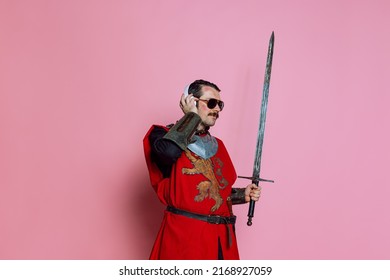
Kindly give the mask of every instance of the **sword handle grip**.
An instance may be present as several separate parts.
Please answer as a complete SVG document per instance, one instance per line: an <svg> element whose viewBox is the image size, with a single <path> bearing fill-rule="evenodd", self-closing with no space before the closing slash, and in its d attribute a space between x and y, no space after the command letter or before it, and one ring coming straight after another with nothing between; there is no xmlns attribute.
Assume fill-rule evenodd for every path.
<svg viewBox="0 0 390 280"><path fill-rule="evenodd" d="M252 219L254 215L255 203L255 201L251 200L249 203L248 218L247 225L250 226L252 225Z"/></svg>

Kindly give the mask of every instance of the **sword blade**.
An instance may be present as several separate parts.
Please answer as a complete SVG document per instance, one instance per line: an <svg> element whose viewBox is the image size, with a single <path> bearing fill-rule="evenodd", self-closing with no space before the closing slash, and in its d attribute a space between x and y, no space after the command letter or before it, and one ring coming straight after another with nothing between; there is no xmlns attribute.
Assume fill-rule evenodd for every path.
<svg viewBox="0 0 390 280"><path fill-rule="evenodd" d="M259 181L263 181L260 178L261 161L264 136L265 128L266 117L268 102L269 90L271 74L272 66L273 53L274 41L274 33L273 31L269 41L269 43L265 74L264 81L262 98L261 107L260 120L257 140L255 157L252 178L252 183L258 186ZM248 212L248 220L247 225L250 226L252 225L252 219L254 215L255 202L251 199Z"/></svg>

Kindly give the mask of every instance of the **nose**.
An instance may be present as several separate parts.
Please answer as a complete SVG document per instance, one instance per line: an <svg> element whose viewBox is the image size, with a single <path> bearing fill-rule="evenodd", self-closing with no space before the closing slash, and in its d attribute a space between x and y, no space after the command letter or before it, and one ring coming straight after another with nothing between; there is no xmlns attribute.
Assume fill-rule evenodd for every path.
<svg viewBox="0 0 390 280"><path fill-rule="evenodd" d="M217 104L215 108L214 109L218 110L219 113L221 111L221 109L218 104Z"/></svg>

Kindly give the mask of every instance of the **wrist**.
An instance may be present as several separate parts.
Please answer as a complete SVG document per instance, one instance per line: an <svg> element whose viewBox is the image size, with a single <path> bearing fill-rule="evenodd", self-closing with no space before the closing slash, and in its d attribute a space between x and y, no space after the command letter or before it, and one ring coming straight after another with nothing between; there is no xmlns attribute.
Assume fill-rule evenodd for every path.
<svg viewBox="0 0 390 280"><path fill-rule="evenodd" d="M232 204L243 204L247 202L246 197L246 188L232 188L231 196Z"/></svg>

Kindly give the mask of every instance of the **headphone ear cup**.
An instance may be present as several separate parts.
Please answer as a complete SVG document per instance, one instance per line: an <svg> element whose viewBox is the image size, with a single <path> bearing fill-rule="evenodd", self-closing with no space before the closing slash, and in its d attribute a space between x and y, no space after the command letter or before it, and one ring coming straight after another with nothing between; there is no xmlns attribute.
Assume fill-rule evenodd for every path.
<svg viewBox="0 0 390 280"><path fill-rule="evenodd" d="M188 96L189 92L189 89L190 85L187 85L184 90L184 95L185 97Z"/></svg>

